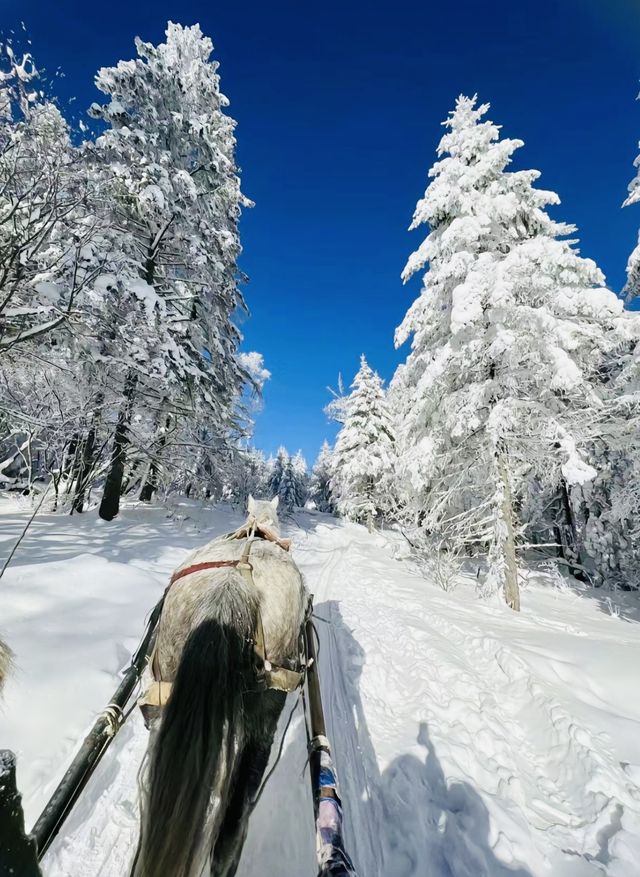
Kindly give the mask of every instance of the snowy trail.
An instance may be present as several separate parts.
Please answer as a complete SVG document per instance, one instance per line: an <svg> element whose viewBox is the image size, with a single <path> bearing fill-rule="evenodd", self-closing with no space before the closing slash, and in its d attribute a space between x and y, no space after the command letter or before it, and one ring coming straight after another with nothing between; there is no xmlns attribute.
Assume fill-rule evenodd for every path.
<svg viewBox="0 0 640 877"><path fill-rule="evenodd" d="M640 654L637 625L603 615L590 600L533 586L526 594L526 612L517 617L498 604L462 603L457 594L443 594L393 560L387 539L369 536L361 527L319 527L299 544L300 565L305 569L305 553L310 556L319 610L328 605L332 625L324 631L325 645L322 678L330 705L330 729L348 809L351 847L363 874L396 875L552 875L638 874L640 805L637 768L640 751L638 701L630 701L631 677L611 691L624 660ZM571 608L583 611L570 622L566 618ZM532 603L541 605L545 613L532 612Z"/></svg>
<svg viewBox="0 0 640 877"><path fill-rule="evenodd" d="M618 618L605 612L599 594L555 589L543 575L531 576L519 616L497 602L478 602L464 579L453 593L444 593L425 580L401 554L402 543L395 534L369 535L363 528L301 513L288 529L294 540L294 555L315 598L324 704L345 806L347 844L362 877L638 877L640 854L640 705L636 695L640 631L631 601ZM171 569L188 548L237 523L223 509L199 514L190 508L190 525L143 510L127 511L128 519L97 534L88 519L81 532L57 517L43 530L6 583L1 626L18 654L20 673L10 686L0 723L1 743L19 750L20 781L34 818L95 712L103 706L148 611ZM122 730L43 864L46 877L122 877L136 833L136 775L146 744L146 731L135 714ZM238 877L266 873L292 877L315 874L311 808L302 717L298 708L288 733L283 757L254 814ZM48 706L64 693L66 665L47 655L63 630L87 624L93 625L79 645L89 649L84 667L72 677L76 688L65 700L72 712L42 732L23 713L28 698L44 698ZM60 582L60 559L50 563L52 545L65 564L78 564L84 576ZM91 582L83 603L78 597L78 580ZM119 559L107 576L101 573L107 557ZM59 617L51 631L47 611L55 607ZM105 604L94 620L93 602Z"/></svg>

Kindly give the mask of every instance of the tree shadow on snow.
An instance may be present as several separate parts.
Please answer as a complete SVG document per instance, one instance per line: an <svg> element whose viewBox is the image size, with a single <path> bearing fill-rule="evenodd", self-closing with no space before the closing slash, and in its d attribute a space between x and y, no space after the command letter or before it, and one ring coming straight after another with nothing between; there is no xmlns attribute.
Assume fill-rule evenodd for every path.
<svg viewBox="0 0 640 877"><path fill-rule="evenodd" d="M583 583L571 577L567 577L569 587L581 597L585 597L595 600L600 611L606 615L618 618L628 622L640 622L640 594L636 591L610 590L605 587L593 587Z"/></svg>
<svg viewBox="0 0 640 877"><path fill-rule="evenodd" d="M629 622L640 622L640 592L633 590L626 591L621 589L609 588L605 585L597 587L588 582L581 581L568 573L564 568L560 567L560 575L549 575L548 569L554 562L553 558L541 562L538 558L528 556L527 577L531 577L535 582L543 587L553 588L558 586L558 580L562 588L570 591L580 597L595 601L600 612L606 615Z"/></svg>
<svg viewBox="0 0 640 877"><path fill-rule="evenodd" d="M381 775L367 725L359 688L361 670L366 658L364 651L342 618L338 601L329 601L316 606L316 614L328 622L318 624L321 645L320 668L328 723L345 811L345 842L361 877L533 877L525 867L504 865L495 855L490 843L490 820L487 808L477 790L467 782L447 782L426 722L419 723L417 741L419 754L404 754L393 760Z"/></svg>

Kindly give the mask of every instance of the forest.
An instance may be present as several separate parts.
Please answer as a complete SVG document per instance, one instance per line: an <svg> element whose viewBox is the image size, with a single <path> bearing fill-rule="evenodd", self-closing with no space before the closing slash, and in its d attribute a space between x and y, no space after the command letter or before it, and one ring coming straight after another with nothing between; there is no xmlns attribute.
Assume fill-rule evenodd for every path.
<svg viewBox="0 0 640 877"><path fill-rule="evenodd" d="M249 310L242 291L240 216L253 205L242 193L236 158L236 136L209 39L198 28L168 23L166 41L156 46L136 39L136 58L97 71L95 82L104 99L90 107L91 125L70 126L31 54L4 44L0 85L0 489L29 496L62 514L79 514L97 505L101 519L114 520L124 499L147 503L173 495L245 503L249 495L279 497L286 510L307 506L376 528L395 527L405 535L416 556L458 568L471 559L476 565L479 594L503 592L510 607L519 609L518 565L531 556L598 587L629 590L640 587L639 512L640 316L628 307L640 291L640 247L630 254L624 291L609 290L597 265L578 251L574 226L554 218L559 196L538 186L539 171L508 169L522 141L504 137L479 98L460 96L444 122L445 129L410 227L426 235L403 269L402 280L423 274L422 291L395 332L395 343L409 351L386 388L364 356L350 389L338 386L326 414L340 425L335 447L325 443L311 472L302 455L282 449L270 459L252 445L252 426L269 373L260 353L243 349L242 324ZM625 207L640 201L640 176L631 181Z"/></svg>

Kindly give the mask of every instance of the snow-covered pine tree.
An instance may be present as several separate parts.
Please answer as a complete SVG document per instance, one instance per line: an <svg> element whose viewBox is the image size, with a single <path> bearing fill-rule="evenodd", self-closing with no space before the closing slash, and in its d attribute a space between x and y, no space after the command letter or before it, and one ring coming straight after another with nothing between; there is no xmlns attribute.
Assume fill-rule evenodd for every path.
<svg viewBox="0 0 640 877"><path fill-rule="evenodd" d="M280 495L280 488L286 466L289 459L289 454L287 450L284 446L280 446L275 457L268 462L269 472L268 487L269 499Z"/></svg>
<svg viewBox="0 0 640 877"><path fill-rule="evenodd" d="M140 278L147 288L137 287L151 312L162 314L165 336L155 350L156 360L163 373L162 382L154 381L159 430L168 412L179 418L206 417L210 431L215 424L219 437L237 433L236 409L247 375L236 354L240 336L233 322L234 311L245 306L238 287L240 276L236 263L240 250L237 224L241 206L249 203L241 195L235 159L234 122L223 112L229 101L220 93L217 63L209 60L213 43L203 36L198 25L185 28L169 22L165 43L155 46L136 39L137 59L99 70L95 84L110 99L105 106L92 105L91 114L111 126L97 139L93 152L94 167L111 179L108 207L113 211L113 224L126 232L136 253ZM116 427L112 461L101 514L111 518L116 512L122 476L120 462L128 444L132 404L139 398L137 370L129 368L123 377L123 399ZM146 387L146 399L154 387Z"/></svg>
<svg viewBox="0 0 640 877"><path fill-rule="evenodd" d="M640 589L640 456L637 450L637 437L640 431L640 314L626 310L618 328L627 338L627 346L603 370L603 378L606 382L607 396L606 414L600 435L591 448L591 457L598 475L582 489L582 501L577 509L589 573L599 586L626 589Z"/></svg>
<svg viewBox="0 0 640 877"><path fill-rule="evenodd" d="M628 304L640 295L640 232L639 232L637 245L630 254L627 265L627 280L623 292L623 296ZM636 175L630 183L628 187L628 195L623 204L623 208L640 202L640 155L638 155L634 161L634 165L637 170Z"/></svg>
<svg viewBox="0 0 640 877"><path fill-rule="evenodd" d="M298 503L298 498L297 481L292 458L287 456L280 481L278 491L279 502L280 506L286 513L291 514Z"/></svg>
<svg viewBox="0 0 640 877"><path fill-rule="evenodd" d="M309 496L319 511L326 513L335 513L335 507L331 490L331 481L333 473L332 451L329 443L325 439L313 468L309 488Z"/></svg>
<svg viewBox="0 0 640 877"><path fill-rule="evenodd" d="M292 458L292 467L295 480L296 506L303 508L307 500L309 488L309 477L307 463L300 449Z"/></svg>
<svg viewBox="0 0 640 877"><path fill-rule="evenodd" d="M345 416L344 424L337 437L332 459L333 474L331 481L331 491L340 514L348 519L365 524L372 530L375 518L389 513L392 507L394 456L394 431L381 380L378 374L370 368L362 354L360 368L354 379L344 410Z"/></svg>
<svg viewBox="0 0 640 877"><path fill-rule="evenodd" d="M253 448L239 450L235 455L233 468L229 482L229 494L232 501L244 510L251 495L257 498L264 496L266 492L267 466L263 453Z"/></svg>
<svg viewBox="0 0 640 877"><path fill-rule="evenodd" d="M535 478L552 490L587 482L596 474L582 452L602 405L597 372L604 356L620 343L615 328L623 304L602 286L604 279L594 262L580 257L570 241L557 240L574 232L574 227L553 221L543 208L560 200L555 194L533 188L538 171L506 171L512 155L523 141L499 138L499 127L482 119L489 105L476 106L476 98L460 97L444 125L448 128L438 147L439 160L429 172L431 182L416 208L411 229L428 224L429 234L409 259L402 276L405 281L428 264L421 293L395 334L397 347L412 336L412 351L393 379L394 409L399 412L400 467L406 509L425 531L452 546L479 544L487 547L491 565L486 587L504 589L507 604L519 609L515 540L520 530L516 511L528 483Z"/></svg>

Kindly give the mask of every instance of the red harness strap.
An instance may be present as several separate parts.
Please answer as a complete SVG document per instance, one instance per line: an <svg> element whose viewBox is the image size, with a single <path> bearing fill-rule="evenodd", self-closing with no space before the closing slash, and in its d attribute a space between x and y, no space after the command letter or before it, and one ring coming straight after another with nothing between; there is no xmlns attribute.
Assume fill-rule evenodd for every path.
<svg viewBox="0 0 640 877"><path fill-rule="evenodd" d="M201 571L226 567L236 567L242 561L240 560L223 560L197 563L177 571L173 574L170 581L170 585L172 585L181 578L192 574Z"/></svg>

